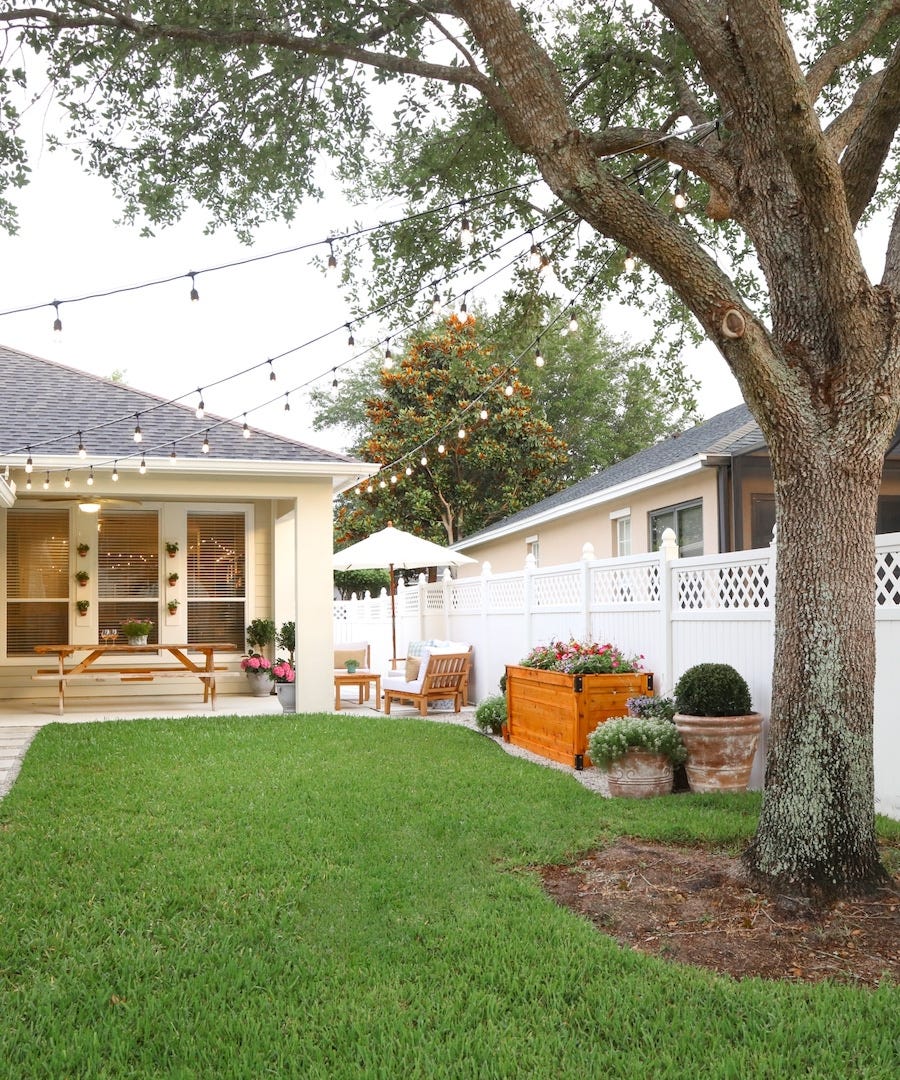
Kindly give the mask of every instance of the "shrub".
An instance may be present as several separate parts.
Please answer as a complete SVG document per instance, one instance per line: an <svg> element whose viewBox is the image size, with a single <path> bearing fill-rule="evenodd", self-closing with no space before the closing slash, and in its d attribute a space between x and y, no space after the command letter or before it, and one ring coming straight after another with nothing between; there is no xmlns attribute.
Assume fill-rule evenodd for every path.
<svg viewBox="0 0 900 1080"><path fill-rule="evenodd" d="M507 718L507 705L505 696L497 694L483 699L476 708L474 718L478 726L483 732L497 735L501 733L501 729Z"/></svg>
<svg viewBox="0 0 900 1080"><path fill-rule="evenodd" d="M745 680L732 666L722 663L702 663L687 669L676 684L674 695L677 712L688 715L705 716L733 716L746 715L752 711L750 691Z"/></svg>
<svg viewBox="0 0 900 1080"><path fill-rule="evenodd" d="M626 706L630 716L647 719L656 718L672 721L677 710L672 697L657 697L646 695L641 695L627 699Z"/></svg>
<svg viewBox="0 0 900 1080"><path fill-rule="evenodd" d="M677 728L667 720L656 718L644 719L631 716L611 719L599 725L588 737L588 749L591 760L597 766L607 766L634 749L663 754L675 765L682 763L688 755Z"/></svg>
<svg viewBox="0 0 900 1080"><path fill-rule="evenodd" d="M251 648L256 647L263 648L274 643L276 638L276 630L274 620L270 619L253 619L246 629L247 643Z"/></svg>

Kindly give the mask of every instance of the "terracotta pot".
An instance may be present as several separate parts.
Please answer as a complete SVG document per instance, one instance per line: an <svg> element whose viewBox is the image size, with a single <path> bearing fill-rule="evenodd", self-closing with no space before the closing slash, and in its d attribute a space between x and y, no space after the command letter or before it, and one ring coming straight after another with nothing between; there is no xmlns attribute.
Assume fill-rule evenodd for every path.
<svg viewBox="0 0 900 1080"><path fill-rule="evenodd" d="M634 749L607 766L608 783L610 794L617 797L643 798L671 793L673 786L673 765L666 755L638 749Z"/></svg>
<svg viewBox="0 0 900 1080"><path fill-rule="evenodd" d="M762 717L758 712L739 716L712 717L675 714L674 721L687 749L688 754L685 766L690 789L698 793L747 790L762 726Z"/></svg>

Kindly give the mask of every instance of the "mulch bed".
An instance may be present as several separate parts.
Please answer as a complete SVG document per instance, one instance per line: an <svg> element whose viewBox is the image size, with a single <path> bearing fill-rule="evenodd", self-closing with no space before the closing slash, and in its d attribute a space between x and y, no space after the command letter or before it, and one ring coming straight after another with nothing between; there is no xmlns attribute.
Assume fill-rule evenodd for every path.
<svg viewBox="0 0 900 1080"><path fill-rule="evenodd" d="M754 976L799 982L831 981L872 988L885 981L900 985L900 875L894 875L893 884L870 896L839 901L821 909L794 898L771 898L750 888L739 859L701 849L623 840L607 848L583 854L573 865L541 867L540 871L546 891L558 903L589 919L600 931L633 948L677 962L701 966L739 978Z"/></svg>

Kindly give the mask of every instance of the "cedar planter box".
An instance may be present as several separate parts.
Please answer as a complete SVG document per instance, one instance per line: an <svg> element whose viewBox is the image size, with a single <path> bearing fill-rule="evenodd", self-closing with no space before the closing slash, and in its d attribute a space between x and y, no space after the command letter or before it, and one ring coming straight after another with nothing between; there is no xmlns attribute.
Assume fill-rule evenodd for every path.
<svg viewBox="0 0 900 1080"><path fill-rule="evenodd" d="M649 673L575 675L508 664L506 668L507 724L509 741L540 756L580 769L591 764L587 751L587 737L599 724L611 718L626 715L628 697L653 694L653 675Z"/></svg>

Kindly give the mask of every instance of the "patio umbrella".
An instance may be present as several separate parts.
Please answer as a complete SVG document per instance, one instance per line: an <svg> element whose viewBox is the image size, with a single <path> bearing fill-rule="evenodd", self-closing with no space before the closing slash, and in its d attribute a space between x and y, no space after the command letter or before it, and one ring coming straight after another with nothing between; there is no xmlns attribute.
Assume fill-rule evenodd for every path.
<svg viewBox="0 0 900 1080"><path fill-rule="evenodd" d="M477 562L473 558L394 527L390 522L387 527L333 555L333 570L379 569L389 567L392 631L392 646L394 659L397 654L394 571L398 569L416 569L441 566L457 566Z"/></svg>

